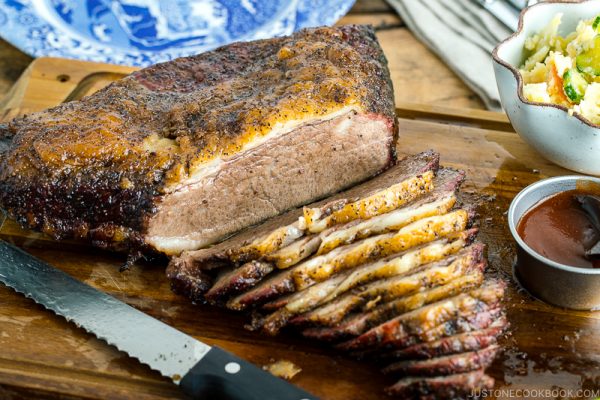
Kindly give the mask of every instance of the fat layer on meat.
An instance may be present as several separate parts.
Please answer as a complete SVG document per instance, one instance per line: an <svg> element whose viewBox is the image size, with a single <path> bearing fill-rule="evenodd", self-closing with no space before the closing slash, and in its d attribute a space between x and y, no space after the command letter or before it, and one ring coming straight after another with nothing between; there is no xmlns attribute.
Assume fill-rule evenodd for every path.
<svg viewBox="0 0 600 400"><path fill-rule="evenodd" d="M454 399L465 398L471 395L475 389L493 389L495 380L484 373L483 369L478 370L465 373L449 375L437 377L410 377L402 378L393 385L385 389L386 393L400 398L439 399L443 398L448 399Z"/></svg>
<svg viewBox="0 0 600 400"><path fill-rule="evenodd" d="M212 287L208 290L204 296L206 300L212 303L217 303L221 301L232 293L242 291L254 286L258 282L264 278L268 274L273 271L274 268L272 264L265 262L254 260L246 263L237 269L227 272L220 276Z"/></svg>
<svg viewBox="0 0 600 400"><path fill-rule="evenodd" d="M369 302L385 302L418 292L425 291L431 287L443 285L470 272L479 264L481 269L483 268L481 262L482 252L475 246L457 256L452 256L440 261L425 266L417 272L412 274L402 275L374 282L356 291L352 295L359 298L358 302L364 303ZM317 306L321 300L327 300L328 297L320 298L325 292L318 289L310 293L317 285L307 289L305 295L287 304L262 320L263 329L271 334L275 333L288 322L289 318Z"/></svg>
<svg viewBox="0 0 600 400"><path fill-rule="evenodd" d="M260 225L246 229L230 238L205 249L183 252L179 257L173 257L167 269L167 275L171 279L174 290L185 295L194 295L194 300L199 301L202 294L212 285L215 274L207 271L217 270L224 267L234 268L242 264L275 252L288 246L304 236L305 232L300 223L303 211L300 207L270 219ZM397 183L431 171L437 171L439 167L439 155L430 151L402 158L398 163L385 172L370 180L340 193L334 195L328 199L313 204L309 207L320 207L333 201L345 204L381 191Z"/></svg>
<svg viewBox="0 0 600 400"><path fill-rule="evenodd" d="M481 287L474 289L467 293L463 293L448 299L437 302L394 318L368 331L362 335L338 346L340 349L353 350L375 346L380 346L399 341L403 338L412 335L423 335L423 339L427 338L427 331L445 322L467 314L476 314L480 311L491 307L495 307L503 295L506 284L495 279L484 283Z"/></svg>
<svg viewBox="0 0 600 400"><path fill-rule="evenodd" d="M457 252L465 246L470 234L465 232L453 240L447 238L430 243L402 253L385 258L376 262L363 265L358 268L335 275L331 278L290 295L281 297L274 301L267 304L262 308L273 310L292 303L301 302L320 304L333 299L345 292L357 286L379 279L405 274L415 270L425 264L438 261ZM329 282L335 282L335 285L330 285Z"/></svg>
<svg viewBox="0 0 600 400"><path fill-rule="evenodd" d="M287 246L303 236L305 231L299 228L299 222L297 221L291 224L277 228L271 232L266 233L264 236L257 238L250 243L239 248L231 249L227 255L230 261L234 263L244 262L248 260L257 259L263 255L271 253Z"/></svg>
<svg viewBox="0 0 600 400"><path fill-rule="evenodd" d="M499 350L499 346L494 344L475 351L466 352L447 355L424 360L410 360L400 361L392 364L383 369L383 373L396 373L405 376L419 376L426 375L430 376L443 375L449 375L487 368L491 364Z"/></svg>
<svg viewBox="0 0 600 400"><path fill-rule="evenodd" d="M433 191L400 209L378 215L366 220L358 220L326 229L320 233L321 243L317 254L324 254L343 244L348 244L356 240L379 234L397 230L411 222L429 216L444 214L449 211L456 202L455 191L464 179L464 172L445 168L441 168L433 181Z"/></svg>
<svg viewBox="0 0 600 400"><path fill-rule="evenodd" d="M506 317L502 317L494 321L489 327L476 331L464 333L429 342L422 343L402 349L390 352L383 356L387 359L398 359L402 360L411 359L426 359L443 356L444 355L474 351L493 345L497 343L497 337L504 331L508 324Z"/></svg>
<svg viewBox="0 0 600 400"><path fill-rule="evenodd" d="M396 231L409 224L423 218L438 215L442 215L450 211L456 202L456 196L452 193L448 193L440 198L428 198L423 201L407 207L401 208L385 214L366 220L358 220L361 222L345 227L341 227L323 236L317 254L320 255L327 253L341 245L351 243L357 239L365 238L378 234Z"/></svg>
<svg viewBox="0 0 600 400"><path fill-rule="evenodd" d="M251 304L262 304L278 295L304 289L328 278L341 271L351 269L366 262L400 252L440 238L459 234L464 231L469 221L469 216L466 210L458 210L445 215L425 218L406 226L396 233L385 234L362 240L356 243L338 248L327 254L315 257L279 273L264 281L253 289L230 300L227 304L230 309L242 309Z"/></svg>
<svg viewBox="0 0 600 400"><path fill-rule="evenodd" d="M357 286L379 279L405 274L418 268L425 264L437 261L456 253L465 246L471 237L473 231L465 231L458 235L455 240L445 238L384 259L361 267L355 270L340 274L331 279L336 280L336 285L327 285L328 280L316 285L321 304L329 300L331 303L323 306L306 316L308 320L315 321L323 319L336 320L334 316L344 309L356 305L361 299L350 294L342 299L333 300L343 293ZM276 306L280 307L290 302L297 301L306 297L300 292L274 302Z"/></svg>
<svg viewBox="0 0 600 400"><path fill-rule="evenodd" d="M352 336L357 336L374 327L404 313L414 310L431 303L454 296L478 286L483 282L484 277L482 268L471 273L456 279L444 285L379 305L372 309L363 310L355 315L351 315L345 320L341 319L350 312L350 308L346 308L336 315L336 320L323 319L314 321L327 327L309 328L303 331L303 336L330 341L345 339ZM292 323L299 323L296 318Z"/></svg>
<svg viewBox="0 0 600 400"><path fill-rule="evenodd" d="M420 219L437 215L442 215L450 211L456 202L456 197L453 191L429 195L413 204L398 209L388 213L382 214L367 220L356 220L346 224L336 226L307 238L302 238L284 248L270 254L265 254L265 259L273 263L279 268L284 269L294 265L315 253L322 255L342 245L349 244L357 240L384 233L396 231L407 225Z"/></svg>
<svg viewBox="0 0 600 400"><path fill-rule="evenodd" d="M277 251L264 256L265 260L274 264L278 269L286 269L296 264L317 252L321 242L321 239L319 235L309 235L311 236L304 237Z"/></svg>
<svg viewBox="0 0 600 400"><path fill-rule="evenodd" d="M337 201L318 208L304 207L304 223L307 230L312 233L317 233L322 231L331 226L359 219L365 220L381 214L387 213L396 209L419 196L432 190L434 173L431 170L402 182L397 183L391 186L371 195L352 202L345 203Z"/></svg>
<svg viewBox="0 0 600 400"><path fill-rule="evenodd" d="M404 227L397 232L379 235L362 240L354 244L340 247L327 254L315 257L300 264L291 272L297 289L302 289L324 280L340 271L350 269L372 260L379 259L392 254L399 253L413 247L465 230L469 221L469 213L465 210L458 210L444 215L425 218L412 223Z"/></svg>

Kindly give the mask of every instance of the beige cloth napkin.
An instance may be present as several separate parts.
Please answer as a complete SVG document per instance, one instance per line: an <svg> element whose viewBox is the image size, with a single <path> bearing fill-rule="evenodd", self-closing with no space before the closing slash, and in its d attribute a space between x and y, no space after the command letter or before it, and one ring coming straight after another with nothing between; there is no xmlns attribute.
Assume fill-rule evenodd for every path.
<svg viewBox="0 0 600 400"><path fill-rule="evenodd" d="M493 70L491 52L498 42L509 36L512 32L486 10L471 0L386 0L395 9L412 32L416 36L442 59L483 101L489 110L501 111L501 106Z"/></svg>

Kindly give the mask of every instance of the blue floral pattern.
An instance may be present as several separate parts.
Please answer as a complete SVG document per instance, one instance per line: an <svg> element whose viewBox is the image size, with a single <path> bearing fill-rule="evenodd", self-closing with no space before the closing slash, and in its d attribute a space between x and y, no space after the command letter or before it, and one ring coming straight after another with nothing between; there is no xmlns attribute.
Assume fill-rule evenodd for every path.
<svg viewBox="0 0 600 400"><path fill-rule="evenodd" d="M54 56L127 65L144 66L178 57L200 53L234 41L259 39L290 34L294 31L306 27L333 24L349 10L355 0L0 0L0 36L31 56Z"/></svg>

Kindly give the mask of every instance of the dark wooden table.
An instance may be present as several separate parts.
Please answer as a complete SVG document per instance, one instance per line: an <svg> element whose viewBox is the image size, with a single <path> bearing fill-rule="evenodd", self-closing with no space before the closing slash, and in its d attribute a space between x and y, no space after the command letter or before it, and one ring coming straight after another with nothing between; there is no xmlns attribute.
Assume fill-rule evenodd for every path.
<svg viewBox="0 0 600 400"><path fill-rule="evenodd" d="M557 388L594 389L600 396L600 313L573 312L549 306L527 296L510 280L510 270L514 257L514 247L507 230L504 214L510 200L522 187L543 177L569 173L544 160L521 140L501 118L482 129L472 128L473 118L456 124L430 122L435 119L424 115L425 121L402 120L400 152L409 153L424 150L431 145L441 152L444 164L466 169L470 177L465 189L494 196L483 213L481 239L490 244L489 258L492 268L511 282L507 301L511 332L503 341L507 351L493 363L492 372L502 390L499 399L519 397L518 389L552 390ZM185 332L244 356L258 364L265 364L282 355L288 355L308 373L300 373L294 382L306 387L323 387L319 393L324 398L365 399L378 398L384 380L375 370L338 356L330 350L321 349L315 354L315 345L294 336L273 339L240 329L246 320L244 316L229 314L223 319L223 311L208 307L195 307L170 291L161 266L137 265L125 273L119 273L117 267L123 260L123 256L85 247L73 249L71 244L58 244L30 247L29 251L80 279L111 294ZM148 399L179 398L180 394L170 382L110 347L6 288L0 286L0 398L101 398ZM397 104L420 103L428 105L454 107L457 114L471 118L483 107L481 101L434 55L414 38L383 0L358 0L353 9L340 23L368 23L376 26L378 37L389 60ZM33 59L0 40L0 96L7 91ZM26 233L19 233L14 227L0 234L20 238L20 244L29 240Z"/></svg>

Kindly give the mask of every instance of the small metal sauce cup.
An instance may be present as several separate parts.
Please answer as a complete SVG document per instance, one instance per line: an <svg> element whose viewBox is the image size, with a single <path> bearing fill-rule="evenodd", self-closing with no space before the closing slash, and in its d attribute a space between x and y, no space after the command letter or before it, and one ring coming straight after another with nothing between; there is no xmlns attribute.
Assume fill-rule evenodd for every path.
<svg viewBox="0 0 600 400"><path fill-rule="evenodd" d="M508 210L508 222L511 233L517 243L517 263L514 269L516 279L534 296L548 303L565 308L580 310L600 309L600 269L576 267L565 265L549 259L536 252L524 242L517 232L518 223L525 213L542 200L561 192L573 190L591 185L600 185L600 178L584 176L562 176L542 180L531 185L522 190L513 200Z"/></svg>

